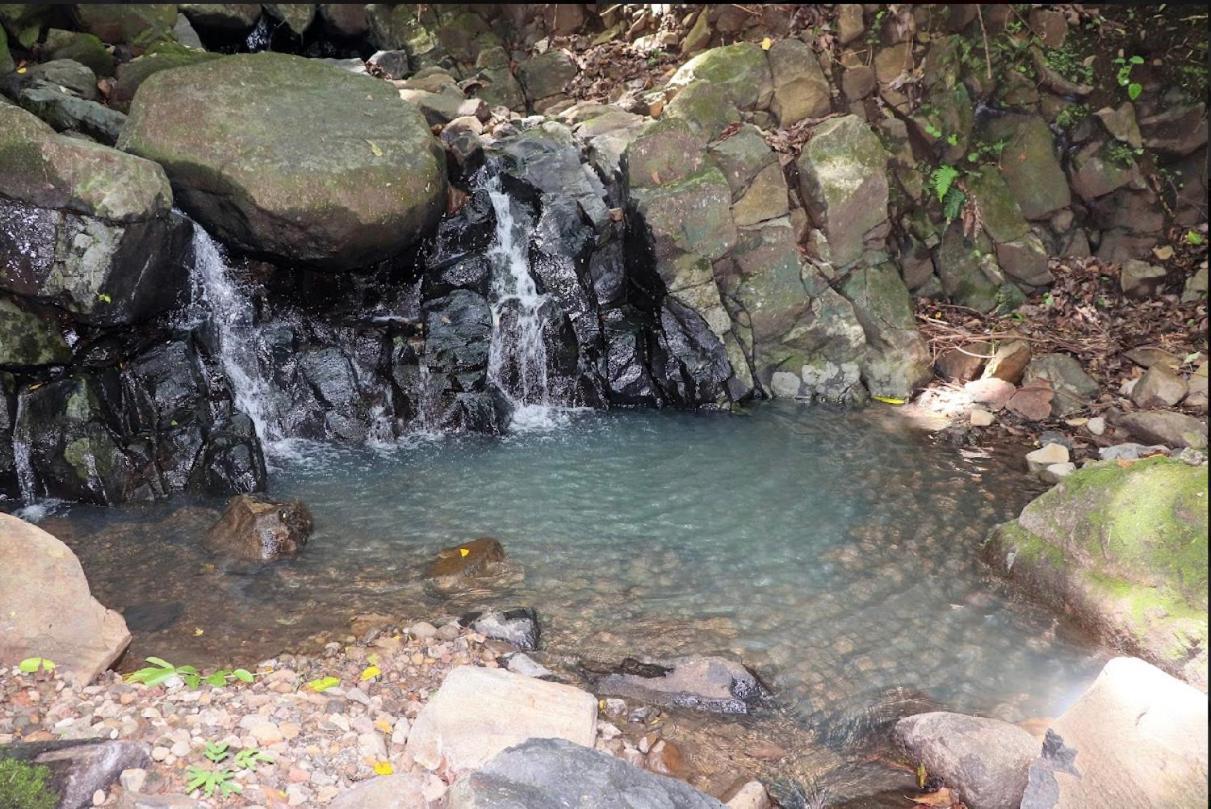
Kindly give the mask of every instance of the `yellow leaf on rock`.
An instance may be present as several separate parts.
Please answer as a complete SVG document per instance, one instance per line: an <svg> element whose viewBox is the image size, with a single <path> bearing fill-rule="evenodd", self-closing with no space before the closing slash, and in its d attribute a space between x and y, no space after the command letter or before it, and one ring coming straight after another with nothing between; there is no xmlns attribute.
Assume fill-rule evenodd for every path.
<svg viewBox="0 0 1211 809"><path fill-rule="evenodd" d="M381 675L381 671L379 667L375 665L371 665L364 669L360 676L361 681L366 681L372 679Z"/></svg>
<svg viewBox="0 0 1211 809"><path fill-rule="evenodd" d="M393 730L391 723L384 719L379 719L374 723L374 727L381 732L385 734L390 734Z"/></svg>
<svg viewBox="0 0 1211 809"><path fill-rule="evenodd" d="M307 688L318 693L332 688L340 684L339 678L331 676L327 676L310 681L305 684Z"/></svg>
<svg viewBox="0 0 1211 809"><path fill-rule="evenodd" d="M376 774L382 776L391 775L394 773L394 769L390 762L380 760L373 763L373 769Z"/></svg>
<svg viewBox="0 0 1211 809"><path fill-rule="evenodd" d="M379 157L383 156L383 151L374 141L367 140L367 141L374 156Z"/></svg>
<svg viewBox="0 0 1211 809"><path fill-rule="evenodd" d="M198 627L199 628L195 628L193 632L194 636L201 636L204 634L204 630L202 628Z"/></svg>
<svg viewBox="0 0 1211 809"><path fill-rule="evenodd" d="M906 403L907 399L896 397L875 395L871 397L876 401L887 404L894 405L902 405Z"/></svg>
<svg viewBox="0 0 1211 809"><path fill-rule="evenodd" d="M937 791L926 795L906 797L913 802L916 806L937 807L952 807L956 802L952 793L948 788L942 788Z"/></svg>
<svg viewBox="0 0 1211 809"><path fill-rule="evenodd" d="M772 39L769 37L764 37L761 43L761 48L768 51L772 46Z"/></svg>
<svg viewBox="0 0 1211 809"><path fill-rule="evenodd" d="M459 548L459 556L465 558L470 554L470 550L466 548Z"/></svg>

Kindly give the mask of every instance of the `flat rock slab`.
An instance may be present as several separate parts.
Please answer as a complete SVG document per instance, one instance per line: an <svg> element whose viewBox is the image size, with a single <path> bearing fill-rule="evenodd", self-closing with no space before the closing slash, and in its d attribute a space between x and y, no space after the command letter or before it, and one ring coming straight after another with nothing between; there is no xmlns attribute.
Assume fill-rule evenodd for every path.
<svg viewBox="0 0 1211 809"><path fill-rule="evenodd" d="M478 768L502 750L530 739L562 739L590 748L595 742L597 702L593 695L575 687L538 680L503 670L462 666L450 672L440 688L419 714L408 737L406 750L421 765L433 770L444 765L450 772L459 773Z"/></svg>
<svg viewBox="0 0 1211 809"><path fill-rule="evenodd" d="M724 805L683 782L648 772L608 755L558 739L535 739L502 752L478 770L455 784L447 795L447 809L616 809L721 809Z"/></svg>
<svg viewBox="0 0 1211 809"><path fill-rule="evenodd" d="M923 764L928 773L939 776L953 790L957 791L968 809L1018 809L1026 784L1029 767L1041 749L1041 743L1023 729L1000 720L946 712L932 712L907 717L897 722L894 732L897 741L915 763Z"/></svg>
<svg viewBox="0 0 1211 809"><path fill-rule="evenodd" d="M83 569L72 551L61 541L39 528L13 516L0 513L0 667L14 666L27 657L41 657L53 661L64 675L82 685L89 682L116 660L129 643L131 636L121 615L104 607L92 597Z"/></svg>
<svg viewBox="0 0 1211 809"><path fill-rule="evenodd" d="M639 662L632 659L625 660L619 673L609 674L599 680L596 687L600 694L623 697L661 705L690 708L724 714L746 714L769 696L754 674L740 663L720 657L685 657L668 660Z"/></svg>
<svg viewBox="0 0 1211 809"><path fill-rule="evenodd" d="M1137 658L1117 658L1108 662L1095 682L1048 730L1041 755L1032 763L1021 809L1085 809L1089 807L1146 807L1158 809L1199 809L1208 805L1208 702L1205 694Z"/></svg>

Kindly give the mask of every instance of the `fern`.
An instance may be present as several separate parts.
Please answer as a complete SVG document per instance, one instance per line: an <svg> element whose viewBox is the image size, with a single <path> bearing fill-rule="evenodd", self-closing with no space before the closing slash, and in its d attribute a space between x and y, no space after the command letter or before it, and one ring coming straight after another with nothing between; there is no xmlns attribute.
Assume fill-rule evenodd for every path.
<svg viewBox="0 0 1211 809"><path fill-rule="evenodd" d="M943 200L943 211L945 219L948 224L958 218L961 210L966 199L965 193L957 188L950 187L947 191Z"/></svg>
<svg viewBox="0 0 1211 809"><path fill-rule="evenodd" d="M931 176L931 185L939 202L945 203L945 200L955 181L959 176L959 170L953 166L948 164L944 164L935 169Z"/></svg>

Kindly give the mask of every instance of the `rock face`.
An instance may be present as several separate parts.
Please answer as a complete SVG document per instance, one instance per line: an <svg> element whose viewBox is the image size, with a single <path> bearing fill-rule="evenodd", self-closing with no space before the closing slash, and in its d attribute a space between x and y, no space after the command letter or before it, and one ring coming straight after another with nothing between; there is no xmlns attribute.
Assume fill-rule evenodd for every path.
<svg viewBox="0 0 1211 809"><path fill-rule="evenodd" d="M248 560L268 561L297 555L306 543L314 525L309 509L300 501L274 501L260 496L238 495L229 502L221 518L208 532L207 543L214 550Z"/></svg>
<svg viewBox="0 0 1211 809"><path fill-rule="evenodd" d="M686 657L663 661L639 661L631 659L624 661L618 673L606 675L596 683L598 693L665 705L693 708L722 714L746 714L767 699L769 694L755 676L741 664L721 657Z"/></svg>
<svg viewBox="0 0 1211 809"><path fill-rule="evenodd" d="M443 766L451 773L463 773L478 769L501 751L530 739L560 739L590 749L595 740L597 704L593 695L573 687L534 679L507 671L463 666L450 671L440 688L418 715L409 734L406 751L425 767L432 769Z"/></svg>
<svg viewBox="0 0 1211 809"><path fill-rule="evenodd" d="M132 324L183 303L188 274L182 258L187 238L187 224L172 213L173 195L166 176L157 164L95 144L60 136L29 113L9 105L0 105L0 173L6 178L0 197L0 290L57 306L84 322L100 325Z"/></svg>
<svg viewBox="0 0 1211 809"><path fill-rule="evenodd" d="M872 236L880 240L887 234L887 209L889 189L886 173L887 155L874 131L858 116L845 116L827 121L819 126L797 161L800 178L800 189L809 211L827 238L831 262L838 267L850 265L861 257L866 240Z"/></svg>
<svg viewBox="0 0 1211 809"><path fill-rule="evenodd" d="M0 666L14 666L25 658L40 657L53 661L57 667L81 685L88 683L118 658L130 641L130 634L121 615L105 608L92 597L80 563L66 545L46 532L15 517L0 513Z"/></svg>
<svg viewBox="0 0 1211 809"><path fill-rule="evenodd" d="M1026 786L1028 770L1039 753L1040 742L1017 726L998 720L944 712L934 712L907 717L896 722L894 733L896 740L914 764L922 764L928 773L940 777L958 796L969 809L1019 809Z"/></svg>
<svg viewBox="0 0 1211 809"><path fill-rule="evenodd" d="M645 771L609 755L559 739L531 739L502 752L476 771L455 784L447 795L447 809L593 809L606 806L625 806L631 809L721 809L723 804L697 791L683 782Z"/></svg>
<svg viewBox="0 0 1211 809"><path fill-rule="evenodd" d="M1108 662L1093 685L1048 730L1041 755L1032 763L1021 809L1080 809L1084 807L1132 806L1182 809L1205 806L1208 801L1207 695L1137 658L1117 658Z"/></svg>
<svg viewBox="0 0 1211 809"><path fill-rule="evenodd" d="M420 238L437 221L447 196L443 153L417 110L399 99L391 86L319 62L280 54L239 55L155 74L142 84L131 107L131 117L120 142L121 149L153 159L164 167L179 193L178 203L221 240L245 250L334 269L351 269L389 258Z"/></svg>
<svg viewBox="0 0 1211 809"><path fill-rule="evenodd" d="M990 534L984 557L998 571L1055 608L1068 611L1112 645L1141 656L1173 674L1204 688L1207 681L1207 469L1157 456L1121 467L1114 460L1091 464L1074 473L1027 506L1017 521L1002 524Z"/></svg>

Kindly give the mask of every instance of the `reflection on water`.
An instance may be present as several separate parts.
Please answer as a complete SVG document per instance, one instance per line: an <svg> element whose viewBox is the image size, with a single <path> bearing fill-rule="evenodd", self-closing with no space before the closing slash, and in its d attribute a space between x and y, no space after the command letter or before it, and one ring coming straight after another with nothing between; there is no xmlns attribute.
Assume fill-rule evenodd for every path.
<svg viewBox="0 0 1211 809"><path fill-rule="evenodd" d="M764 404L743 415L660 413L584 414L557 431L496 438L473 436L420 439L391 449L304 448L272 481L273 495L303 498L312 509L317 529L298 560L257 566L211 557L198 541L221 503L102 510L78 507L42 523L76 548L101 601L125 610L137 636L133 655L155 654L189 662L264 656L318 630L343 628L352 614L369 610L422 618L492 601L535 605L543 615L545 644L598 659L617 659L624 654L725 653L739 655L768 679L802 723L832 743L855 739L877 721L938 706L1016 720L1057 713L1096 673L1100 659L1092 647L1041 611L1008 600L999 582L986 579L975 557L988 525L1014 516L1038 489L1005 459L935 447L926 438L874 415ZM424 588L424 565L438 548L484 534L498 537L524 574L504 591L484 591L451 601Z"/></svg>

